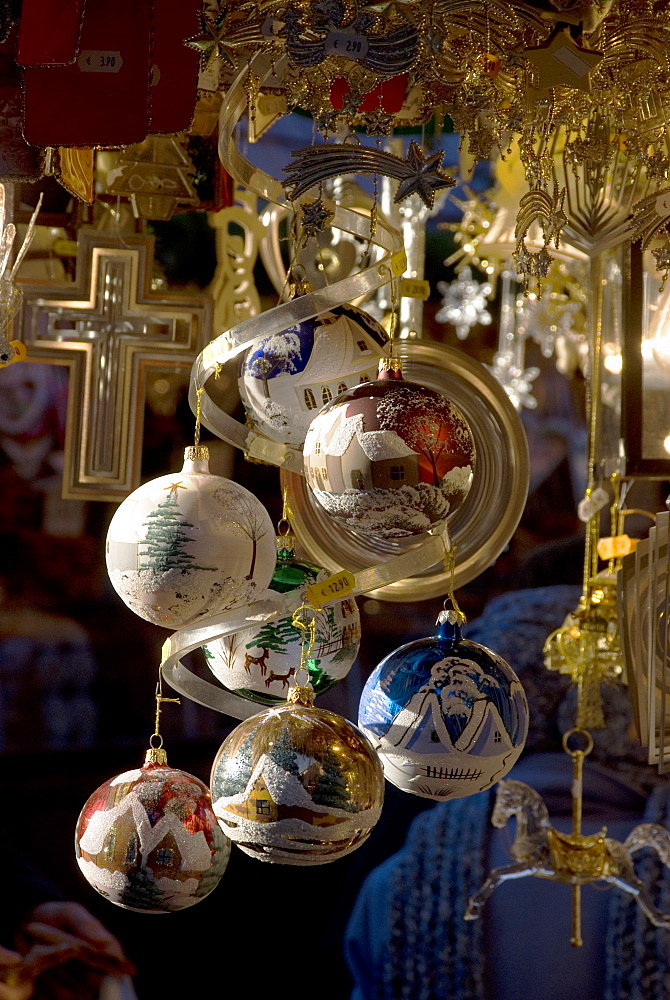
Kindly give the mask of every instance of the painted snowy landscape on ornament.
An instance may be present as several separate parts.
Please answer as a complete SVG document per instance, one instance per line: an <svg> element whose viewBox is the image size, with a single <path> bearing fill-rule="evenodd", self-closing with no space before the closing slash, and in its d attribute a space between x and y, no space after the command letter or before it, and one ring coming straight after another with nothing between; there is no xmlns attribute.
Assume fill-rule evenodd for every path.
<svg viewBox="0 0 670 1000"><path fill-rule="evenodd" d="M87 881L110 901L126 908L144 912L170 912L190 906L206 896L217 884L226 867L231 845L217 824L206 787L193 776L165 767L131 770L104 784L86 803L78 822L76 844L78 865Z"/></svg>
<svg viewBox="0 0 670 1000"><path fill-rule="evenodd" d="M252 731L235 751L216 758L212 774L212 795L214 811L225 833L245 852L259 859L301 865L322 863L353 851L369 834L380 815L381 804L354 794L361 782L353 784L337 753L324 747L318 756L297 750L285 725L266 751L258 754Z"/></svg>
<svg viewBox="0 0 670 1000"><path fill-rule="evenodd" d="M258 629L249 629L207 644L203 650L209 669L226 688L260 703L270 704L285 700L300 662L302 635L289 616L266 624ZM316 694L324 693L348 673L358 654L361 633L360 618L355 600L348 598L323 608L316 620L316 639L308 661L310 679ZM301 561L298 565L304 570L305 585L324 579L329 575L327 571Z"/></svg>
<svg viewBox="0 0 670 1000"><path fill-rule="evenodd" d="M256 498L241 486L217 476L188 474L163 477L140 488L126 500L111 522L107 543L107 566L112 585L129 607L140 616L165 627L179 628L192 623L204 615L231 610L249 604L266 589L275 566L275 548L273 527L268 514Z"/></svg>
<svg viewBox="0 0 670 1000"><path fill-rule="evenodd" d="M305 470L307 481L318 503L340 523L355 530L372 532L383 537L398 537L420 533L445 521L467 496L473 479L474 446L469 427L460 413L444 396L411 383L386 381L363 386L317 416L310 427L304 446Z"/></svg>
<svg viewBox="0 0 670 1000"><path fill-rule="evenodd" d="M519 757L525 743L528 727L528 707L522 685L504 661L487 651L489 662L483 662L476 645L464 641L457 655L446 655L437 646L422 648L420 642L404 656L392 654L371 675L362 693L359 712L359 724L379 752L386 777L403 790L438 799L453 798L484 790L506 774ZM468 656L468 645L472 645L472 655Z"/></svg>
<svg viewBox="0 0 670 1000"><path fill-rule="evenodd" d="M382 327L369 315L350 305L343 305L264 339L248 353L242 365L239 383L241 397L252 426L274 440L301 448L311 420L321 407L348 388L375 379L386 336Z"/></svg>

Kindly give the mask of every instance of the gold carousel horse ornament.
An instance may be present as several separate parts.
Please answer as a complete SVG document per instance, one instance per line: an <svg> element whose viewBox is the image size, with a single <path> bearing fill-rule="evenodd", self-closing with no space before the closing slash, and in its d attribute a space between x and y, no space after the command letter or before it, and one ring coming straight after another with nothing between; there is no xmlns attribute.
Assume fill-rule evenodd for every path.
<svg viewBox="0 0 670 1000"><path fill-rule="evenodd" d="M591 751L593 744L589 733L583 730L572 730L563 737L564 747L574 760L573 801L573 830L571 834L562 833L551 826L547 807L539 794L527 784L514 780L502 780L497 787L497 794L491 820L493 826L503 828L513 814L516 818L516 833L511 849L515 863L492 870L480 889L469 901L465 916L469 921L478 918L486 901L498 884L507 880L533 876L570 884L573 888L573 925L571 945L581 947L581 885L603 881L614 885L632 895L644 913L655 926L670 929L670 913L664 914L655 907L646 886L638 878L633 867L632 854L645 847L652 847L666 866L670 867L670 832L660 824L646 823L634 828L624 843L608 838L606 828L592 836L583 836L581 832L583 757ZM572 751L568 750L568 741L575 733L587 738L586 749Z"/></svg>

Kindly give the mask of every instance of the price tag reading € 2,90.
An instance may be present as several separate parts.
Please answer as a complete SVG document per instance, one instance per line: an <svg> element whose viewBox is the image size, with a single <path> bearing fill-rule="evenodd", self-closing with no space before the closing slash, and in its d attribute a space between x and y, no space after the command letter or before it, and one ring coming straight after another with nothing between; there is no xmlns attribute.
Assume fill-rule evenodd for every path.
<svg viewBox="0 0 670 1000"><path fill-rule="evenodd" d="M618 536L600 538L597 547L598 556L603 560L607 560L622 557L633 551L637 543L638 539L632 539L626 534Z"/></svg>
<svg viewBox="0 0 670 1000"><path fill-rule="evenodd" d="M355 578L349 571L343 570L322 581L310 585L306 590L306 599L308 603L318 607L337 599L345 598L351 593L355 585Z"/></svg>
<svg viewBox="0 0 670 1000"><path fill-rule="evenodd" d="M340 31L331 31L328 35L325 41L325 51L327 55L336 56L343 56L353 60L359 60L365 57L368 51L368 41L365 35L357 34L352 32Z"/></svg>

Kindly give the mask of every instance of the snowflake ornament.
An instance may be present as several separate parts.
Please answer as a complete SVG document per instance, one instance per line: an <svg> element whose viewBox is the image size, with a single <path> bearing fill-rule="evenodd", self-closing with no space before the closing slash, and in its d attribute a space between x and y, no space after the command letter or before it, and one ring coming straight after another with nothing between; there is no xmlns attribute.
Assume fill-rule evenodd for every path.
<svg viewBox="0 0 670 1000"><path fill-rule="evenodd" d="M492 366L486 366L502 386L516 409L519 410L523 407L533 409L537 407L537 401L532 394L532 384L539 374L540 369L536 367L520 368L512 352L504 351L497 353L494 357Z"/></svg>
<svg viewBox="0 0 670 1000"><path fill-rule="evenodd" d="M438 322L451 324L455 327L457 336L461 340L466 339L471 329L477 325L489 325L492 321L492 317L487 307L492 294L492 285L488 282L479 282L473 279L470 267L466 266L461 269L453 283L438 282L437 287L442 295L442 307L435 317Z"/></svg>

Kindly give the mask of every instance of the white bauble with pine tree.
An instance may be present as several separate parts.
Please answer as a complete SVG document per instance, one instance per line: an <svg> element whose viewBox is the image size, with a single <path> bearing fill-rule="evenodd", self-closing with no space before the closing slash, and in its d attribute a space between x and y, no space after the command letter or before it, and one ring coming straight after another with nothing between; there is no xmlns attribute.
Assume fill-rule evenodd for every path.
<svg viewBox="0 0 670 1000"><path fill-rule="evenodd" d="M366 840L379 817L383 801L384 782L381 764L369 741L353 725L339 715L302 703L292 703L264 710L241 723L223 742L213 764L211 783L213 809L224 832L247 854L265 862L305 866L327 863L350 853Z"/></svg>
<svg viewBox="0 0 670 1000"><path fill-rule="evenodd" d="M276 553L273 525L266 510L254 495L239 484L209 473L207 448L186 448L185 462L181 472L159 478L143 485L123 501L111 521L107 537L106 553L108 573L113 587L128 607L141 617L155 624L177 629L191 625L206 616L248 606L267 590L275 567Z"/></svg>

